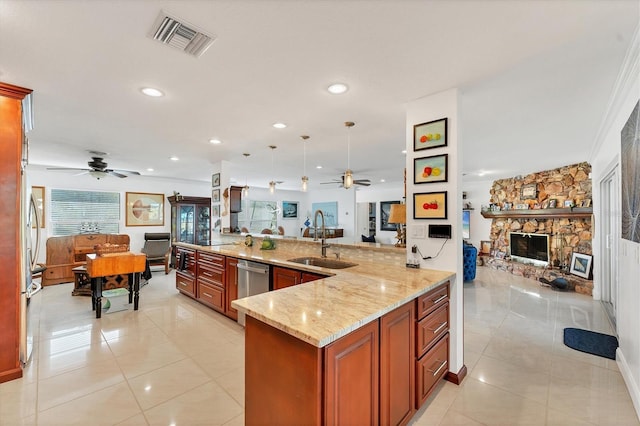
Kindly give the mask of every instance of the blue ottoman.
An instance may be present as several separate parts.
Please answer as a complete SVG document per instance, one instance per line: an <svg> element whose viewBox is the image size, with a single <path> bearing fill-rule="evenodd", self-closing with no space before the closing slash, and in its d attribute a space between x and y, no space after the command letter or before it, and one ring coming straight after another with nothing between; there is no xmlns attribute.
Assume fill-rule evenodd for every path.
<svg viewBox="0 0 640 426"><path fill-rule="evenodd" d="M472 245L463 244L463 281L469 281L474 280L476 275L477 249Z"/></svg>

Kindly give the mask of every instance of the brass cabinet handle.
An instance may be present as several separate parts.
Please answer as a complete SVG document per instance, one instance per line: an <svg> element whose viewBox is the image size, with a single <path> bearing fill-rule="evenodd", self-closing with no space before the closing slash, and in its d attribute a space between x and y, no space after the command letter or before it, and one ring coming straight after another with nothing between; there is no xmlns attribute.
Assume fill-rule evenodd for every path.
<svg viewBox="0 0 640 426"><path fill-rule="evenodd" d="M442 296L436 300L432 300L432 303L435 304L439 303L441 301L446 299L447 297L446 293L445 295Z"/></svg>
<svg viewBox="0 0 640 426"><path fill-rule="evenodd" d="M208 297L212 298L214 297L210 294L205 292L203 292L203 295Z"/></svg>
<svg viewBox="0 0 640 426"><path fill-rule="evenodd" d="M447 362L445 359L442 363L433 374L433 376L436 376L440 371L440 370L446 366Z"/></svg>
<svg viewBox="0 0 640 426"><path fill-rule="evenodd" d="M433 331L433 334L438 334L440 330L447 326L447 321L445 321L438 327Z"/></svg>

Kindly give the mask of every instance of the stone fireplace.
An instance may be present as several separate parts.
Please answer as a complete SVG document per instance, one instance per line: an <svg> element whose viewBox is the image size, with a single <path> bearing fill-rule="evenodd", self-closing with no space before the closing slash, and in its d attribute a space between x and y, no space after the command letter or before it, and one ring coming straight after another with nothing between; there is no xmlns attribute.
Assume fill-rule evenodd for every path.
<svg viewBox="0 0 640 426"><path fill-rule="evenodd" d="M526 176L499 180L493 183L490 202L493 206L493 211L482 211L483 216L492 218L490 238L495 255L485 261L488 266L536 279L544 278L550 281L557 277L562 277L570 281L570 287L581 293L592 294L593 282L567 273L573 252L592 255L592 209L590 205L591 195L591 181L589 177L591 166L587 163L580 163L552 170L535 173ZM510 249L509 245L511 232L549 235L549 265L545 267L513 262L508 256ZM555 208L549 208L550 200L555 200ZM523 186L528 189L524 198Z"/></svg>

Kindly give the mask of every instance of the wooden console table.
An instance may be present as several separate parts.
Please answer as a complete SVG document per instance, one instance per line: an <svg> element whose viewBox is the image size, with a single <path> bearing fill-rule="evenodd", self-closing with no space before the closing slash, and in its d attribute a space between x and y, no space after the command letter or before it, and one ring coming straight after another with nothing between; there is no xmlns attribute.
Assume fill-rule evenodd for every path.
<svg viewBox="0 0 640 426"><path fill-rule="evenodd" d="M140 274L145 271L146 261L146 255L142 254L127 252L122 253L117 253L107 254L100 256L93 254L86 255L87 262L86 266L87 274L91 280L92 302L92 309L96 311L96 318L101 318L102 293L103 279L108 276L123 275L127 274L129 278L129 303L134 302L134 310L138 310L139 300Z"/></svg>

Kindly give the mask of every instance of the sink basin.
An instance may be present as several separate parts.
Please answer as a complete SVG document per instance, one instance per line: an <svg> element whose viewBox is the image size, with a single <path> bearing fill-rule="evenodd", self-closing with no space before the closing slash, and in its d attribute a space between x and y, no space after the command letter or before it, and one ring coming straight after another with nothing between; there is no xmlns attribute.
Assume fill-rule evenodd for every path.
<svg viewBox="0 0 640 426"><path fill-rule="evenodd" d="M330 269L342 269L357 266L357 264L343 261L325 258L311 257L302 257L298 258L290 259L288 261L301 264L322 267Z"/></svg>

